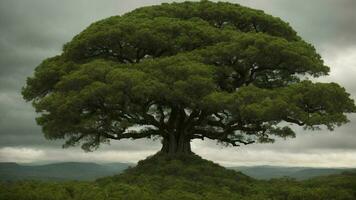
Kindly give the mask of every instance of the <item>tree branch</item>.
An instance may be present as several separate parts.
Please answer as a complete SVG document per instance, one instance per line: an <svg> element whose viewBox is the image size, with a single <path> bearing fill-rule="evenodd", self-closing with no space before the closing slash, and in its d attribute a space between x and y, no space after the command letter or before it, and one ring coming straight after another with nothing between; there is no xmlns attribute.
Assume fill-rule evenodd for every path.
<svg viewBox="0 0 356 200"><path fill-rule="evenodd" d="M288 117L283 118L284 121L296 124L300 126L306 125L305 124L305 123L295 119Z"/></svg>
<svg viewBox="0 0 356 200"><path fill-rule="evenodd" d="M230 144L234 146L240 146L240 145L236 143L240 143L246 145L251 144L256 142L254 141L245 141L241 139L233 138L228 138L229 134L222 132L215 132L207 130L197 129L199 130L195 130L193 136L192 134L191 139L201 139L208 138L214 140L216 140Z"/></svg>

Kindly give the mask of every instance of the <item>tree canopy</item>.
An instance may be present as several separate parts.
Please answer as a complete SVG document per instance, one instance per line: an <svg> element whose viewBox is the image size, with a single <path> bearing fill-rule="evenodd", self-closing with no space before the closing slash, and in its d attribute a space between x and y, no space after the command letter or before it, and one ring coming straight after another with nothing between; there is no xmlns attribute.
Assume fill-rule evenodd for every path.
<svg viewBox="0 0 356 200"><path fill-rule="evenodd" d="M209 138L228 145L236 146L258 142L273 142L276 137L294 137L295 133L289 125L295 124L308 129L314 129L324 126L331 130L347 122L347 113L356 112L354 102L344 88L335 83L314 83L307 78L328 75L329 67L325 66L321 57L312 45L306 42L285 22L261 11L230 3L201 1L165 4L140 8L121 16L115 16L93 23L64 46L63 51L60 55L44 60L35 70L34 76L29 78L23 90L23 96L28 101L32 101L36 111L41 114L37 119L37 123L43 127L43 131L47 139L66 139L65 147L80 144L84 150L91 150L110 140L149 138L162 138L162 152L171 153L190 153L190 140Z"/></svg>

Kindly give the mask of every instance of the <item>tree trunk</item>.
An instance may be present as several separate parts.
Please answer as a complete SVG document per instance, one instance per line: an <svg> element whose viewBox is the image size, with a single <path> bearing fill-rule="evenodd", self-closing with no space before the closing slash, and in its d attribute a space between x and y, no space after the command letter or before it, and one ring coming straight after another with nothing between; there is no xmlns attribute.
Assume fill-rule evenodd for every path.
<svg viewBox="0 0 356 200"><path fill-rule="evenodd" d="M191 151L190 140L185 137L184 138L184 134L171 134L167 137L164 137L162 141L162 147L161 152L169 154L188 154L192 153Z"/></svg>

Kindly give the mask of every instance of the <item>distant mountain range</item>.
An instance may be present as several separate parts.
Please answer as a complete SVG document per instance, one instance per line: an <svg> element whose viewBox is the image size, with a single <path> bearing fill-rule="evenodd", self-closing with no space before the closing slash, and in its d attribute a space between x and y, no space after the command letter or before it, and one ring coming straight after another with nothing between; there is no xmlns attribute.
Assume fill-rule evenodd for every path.
<svg viewBox="0 0 356 200"><path fill-rule="evenodd" d="M298 180L303 180L319 176L325 176L333 174L340 174L347 171L355 171L356 169L356 168L322 168L300 167L292 167L270 166L242 166L240 167L231 167L230 169L237 170L235 171L240 171L245 174L254 178L259 179L265 179L278 178L287 177L294 178Z"/></svg>
<svg viewBox="0 0 356 200"><path fill-rule="evenodd" d="M0 163L0 180L8 180L12 181L15 180L54 180L58 181L73 180L94 180L100 177L109 176L120 173L124 170L130 166L134 166L134 164L126 163L114 163L100 164L94 163L72 162L63 162L61 163L57 163L37 165L35 164L24 165L15 163Z"/></svg>
<svg viewBox="0 0 356 200"><path fill-rule="evenodd" d="M87 181L94 180L98 178L118 174L122 172L129 167L136 165L129 163L109 163L103 164L79 162L61 162L63 163L41 164L26 164L26 165L14 163L0 163L0 180L3 181L30 180L53 180L57 181L76 180L82 180ZM322 176L334 174L339 174L346 171L355 170L356 169L342 168L319 168L297 167L262 166L242 167L231 167L229 168L243 173L257 179L266 179L286 177L297 178L295 179L302 180L318 176Z"/></svg>

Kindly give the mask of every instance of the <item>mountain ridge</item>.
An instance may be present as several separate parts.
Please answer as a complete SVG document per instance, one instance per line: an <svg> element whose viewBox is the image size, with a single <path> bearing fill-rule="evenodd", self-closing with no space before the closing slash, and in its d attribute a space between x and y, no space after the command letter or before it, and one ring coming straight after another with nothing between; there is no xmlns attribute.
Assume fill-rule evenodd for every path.
<svg viewBox="0 0 356 200"><path fill-rule="evenodd" d="M40 165L22 164L16 163L0 163L0 180L5 181L28 180L52 180L59 181L72 180L91 181L104 176L109 176L114 175L120 173L124 170L130 166L133 166L133 164L125 163L112 163L108 165L91 162L57 162L55 163L46 164Z"/></svg>
<svg viewBox="0 0 356 200"><path fill-rule="evenodd" d="M229 167L229 169L240 171L249 176L253 177L257 179L262 179L266 180L274 178L278 178L287 177L294 178L298 180L303 180L313 178L313 177L324 176L335 174L340 174L344 172L356 170L356 168L330 167L305 167L295 166L297 167L289 166L283 166L261 165L256 166L243 166Z"/></svg>
<svg viewBox="0 0 356 200"><path fill-rule="evenodd" d="M90 181L101 177L110 176L122 173L127 168L135 166L137 164L129 163L114 162L106 163L84 162L69 161L71 162L57 162L45 164L27 163L5 162L0 162L0 180L3 181L30 180L53 180L57 181L74 180ZM336 174L356 170L356 168L338 168L316 167L302 167L263 165L259 165L255 166L242 166L226 167L226 168L241 172L253 178L265 180L276 178L288 177L297 179L298 180L303 180L315 177Z"/></svg>

